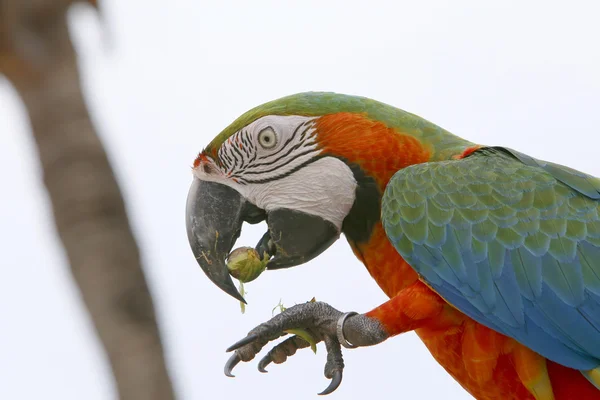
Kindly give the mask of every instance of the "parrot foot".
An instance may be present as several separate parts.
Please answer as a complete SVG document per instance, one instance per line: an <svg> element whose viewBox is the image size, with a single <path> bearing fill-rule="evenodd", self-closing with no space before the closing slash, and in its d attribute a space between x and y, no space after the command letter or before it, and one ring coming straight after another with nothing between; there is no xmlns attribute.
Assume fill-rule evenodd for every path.
<svg viewBox="0 0 600 400"><path fill-rule="evenodd" d="M247 362L253 359L262 349L266 344L283 336L290 330L301 329L310 334L316 343L324 341L327 353L327 359L324 371L325 377L331 380L329 385L320 395L330 394L338 388L342 380L344 365L341 348L342 345L349 348L376 344L386 339L388 335L378 321L364 315L353 313L342 313L324 302L309 302L291 307L264 323L259 325L250 331L246 337L229 347L226 352L235 352L226 363L224 370L225 374L231 377L233 368L241 361ZM283 363L299 349L311 346L308 342L299 336L294 335L273 347L258 363L259 372L267 372L265 368L272 362L278 364Z"/></svg>

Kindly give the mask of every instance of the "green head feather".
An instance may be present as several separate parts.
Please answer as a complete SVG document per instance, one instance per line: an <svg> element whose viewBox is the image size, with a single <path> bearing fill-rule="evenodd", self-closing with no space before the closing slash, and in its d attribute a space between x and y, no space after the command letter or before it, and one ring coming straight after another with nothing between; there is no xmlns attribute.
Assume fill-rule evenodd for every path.
<svg viewBox="0 0 600 400"><path fill-rule="evenodd" d="M451 152L456 148L464 148L468 142L455 136L432 123L418 116L386 104L368 98L327 92L306 92L292 95L268 102L252 109L242 115L215 137L205 150L210 153L217 150L228 138L241 129L259 118L269 115L283 115L318 116L342 112L361 113L373 120L382 122L389 127L410 135L430 144L435 149L442 149ZM437 157L443 158L447 151L443 151L444 154L433 154Z"/></svg>

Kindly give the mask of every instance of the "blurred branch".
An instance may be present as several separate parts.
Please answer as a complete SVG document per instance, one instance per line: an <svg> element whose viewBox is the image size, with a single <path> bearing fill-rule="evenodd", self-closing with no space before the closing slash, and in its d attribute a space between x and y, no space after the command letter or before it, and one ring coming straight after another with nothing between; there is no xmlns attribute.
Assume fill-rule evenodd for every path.
<svg viewBox="0 0 600 400"><path fill-rule="evenodd" d="M102 145L94 130L81 92L76 56L70 40L66 19L66 10L73 0L0 0L0 72L10 80L20 95L28 111L44 175L44 182L50 197L57 229L67 254L73 275L109 359L121 400L168 400L174 397L166 367L153 304L140 263L139 251L131 230L120 191Z"/></svg>

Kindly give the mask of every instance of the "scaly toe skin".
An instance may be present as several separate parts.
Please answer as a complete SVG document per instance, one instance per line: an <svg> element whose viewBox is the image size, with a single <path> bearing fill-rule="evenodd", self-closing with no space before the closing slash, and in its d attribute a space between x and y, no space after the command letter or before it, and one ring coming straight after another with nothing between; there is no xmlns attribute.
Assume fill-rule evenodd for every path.
<svg viewBox="0 0 600 400"><path fill-rule="evenodd" d="M272 363L283 363L300 349L312 346L307 340L312 343L325 342L327 353L327 360L324 370L325 377L331 380L327 388L319 395L326 395L331 393L339 387L342 381L344 365L340 343L338 339L338 324L343 314L326 303L318 302L308 302L293 306L251 330L246 337L235 343L226 350L230 352L235 351L226 364L224 369L225 375L232 376L232 370L241 362L247 362L253 359L263 348L266 344L283 336L298 330L306 332L311 338L304 339L299 336L295 335L274 346L258 363L258 370L263 373L267 372L266 367ZM361 345L378 343L386 338L375 341L363 340L363 336L370 337L368 332L363 335L365 324L361 322L358 315L347 320L354 323L352 340Z"/></svg>
<svg viewBox="0 0 600 400"><path fill-rule="evenodd" d="M298 349L309 347L309 343L300 337L298 336L293 336L278 344L269 351L258 363L258 370L263 373L269 372L265 368L272 362L279 364L286 362L287 358L295 354Z"/></svg>

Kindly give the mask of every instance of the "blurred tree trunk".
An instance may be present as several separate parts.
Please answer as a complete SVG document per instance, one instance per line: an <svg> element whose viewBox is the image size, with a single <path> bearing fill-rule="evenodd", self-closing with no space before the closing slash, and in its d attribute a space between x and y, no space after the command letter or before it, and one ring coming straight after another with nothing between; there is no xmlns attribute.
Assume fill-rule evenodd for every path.
<svg viewBox="0 0 600 400"><path fill-rule="evenodd" d="M67 254L73 275L110 362L120 398L130 400L168 400L174 397L164 358L152 300L140 263L139 251L131 230L120 191L102 145L95 133L81 93L76 55L71 44L66 19L66 10L74 0L0 0L0 70L14 85L27 108L44 175L44 182L50 197L57 229Z"/></svg>

